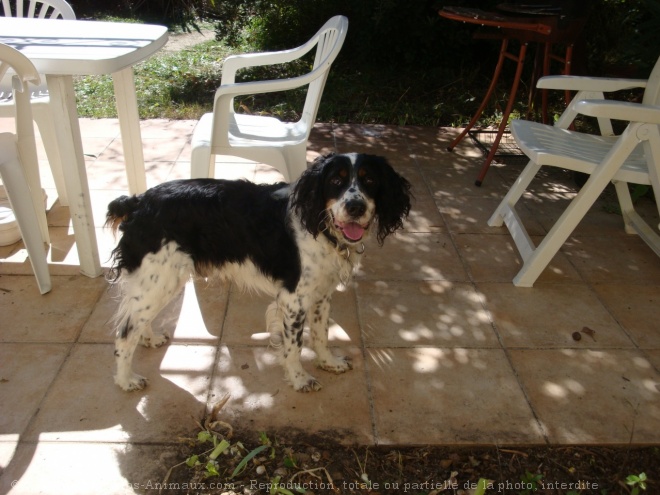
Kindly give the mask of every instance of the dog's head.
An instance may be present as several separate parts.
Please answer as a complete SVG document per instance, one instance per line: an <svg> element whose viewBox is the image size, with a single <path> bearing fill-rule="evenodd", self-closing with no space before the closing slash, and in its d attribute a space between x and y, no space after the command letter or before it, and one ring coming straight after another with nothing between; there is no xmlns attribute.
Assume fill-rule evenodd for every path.
<svg viewBox="0 0 660 495"><path fill-rule="evenodd" d="M387 236L402 227L403 219L408 216L411 205L410 183L396 172L383 157L372 155L351 153L338 155L334 154L319 157L294 185L292 204L303 225L315 238L322 231L344 244L358 244L375 223L377 241L381 244Z"/></svg>

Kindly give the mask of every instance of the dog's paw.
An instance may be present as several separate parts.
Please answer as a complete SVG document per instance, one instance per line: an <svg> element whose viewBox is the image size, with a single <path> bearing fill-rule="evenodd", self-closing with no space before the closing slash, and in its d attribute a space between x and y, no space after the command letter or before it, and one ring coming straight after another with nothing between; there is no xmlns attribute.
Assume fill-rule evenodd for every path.
<svg viewBox="0 0 660 495"><path fill-rule="evenodd" d="M142 390L148 385L148 379L135 373L131 373L129 377L125 379L121 379L117 376L115 376L115 382L119 387L128 392L138 390Z"/></svg>
<svg viewBox="0 0 660 495"><path fill-rule="evenodd" d="M164 334L153 334L149 337L141 336L140 340L140 344L145 347L149 347L154 348L160 347L168 342L170 338L168 334L162 333Z"/></svg>
<svg viewBox="0 0 660 495"><path fill-rule="evenodd" d="M296 373L290 380L292 384L294 389L299 392L306 393L321 390L322 386L314 377L304 372L302 373Z"/></svg>
<svg viewBox="0 0 660 495"><path fill-rule="evenodd" d="M323 359L319 359L316 363L317 367L323 370L337 374L340 374L353 369L352 364L349 357L343 356L341 357L331 356Z"/></svg>

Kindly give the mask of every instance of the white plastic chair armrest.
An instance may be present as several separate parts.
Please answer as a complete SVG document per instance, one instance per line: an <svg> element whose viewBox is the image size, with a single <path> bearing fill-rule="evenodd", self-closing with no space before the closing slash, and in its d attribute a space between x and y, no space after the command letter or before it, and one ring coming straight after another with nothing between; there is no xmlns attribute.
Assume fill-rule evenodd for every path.
<svg viewBox="0 0 660 495"><path fill-rule="evenodd" d="M231 97L237 96L290 90L305 86L324 74L326 66L318 66L315 70L303 75L291 78L261 81L253 81L221 85L216 91L215 96L215 101L224 96L231 95Z"/></svg>
<svg viewBox="0 0 660 495"><path fill-rule="evenodd" d="M576 108L579 113L589 116L634 122L639 122L655 124L660 124L660 107L629 102L606 100L583 100L576 103Z"/></svg>
<svg viewBox="0 0 660 495"><path fill-rule="evenodd" d="M317 43L316 38L307 43L299 47L292 49L273 52L242 54L227 57L223 63L223 72L221 81L221 85L234 83L236 72L241 69L258 66L281 64L290 62L302 57L312 49Z"/></svg>
<svg viewBox="0 0 660 495"><path fill-rule="evenodd" d="M5 71L9 68L13 69L13 73L18 75L18 77L14 77L12 83L13 88L18 91L23 91L23 87L22 82L30 82L36 85L40 83L41 79L36 69L30 60L18 51L8 45L0 44L0 59L5 63L0 63L0 78L4 75Z"/></svg>
<svg viewBox="0 0 660 495"><path fill-rule="evenodd" d="M536 86L541 89L569 90L570 91L589 91L610 92L628 89L639 88L645 88L648 81L641 79L626 79L578 76L546 76L539 79Z"/></svg>
<svg viewBox="0 0 660 495"><path fill-rule="evenodd" d="M232 101L234 97L242 95L260 94L265 93L290 90L305 86L324 74L325 70L325 66L319 66L314 71L297 77L278 80L255 81L222 85L216 90L214 101L214 114L215 126L214 131L215 141L221 146L229 146L228 137L230 119L229 114L233 112Z"/></svg>

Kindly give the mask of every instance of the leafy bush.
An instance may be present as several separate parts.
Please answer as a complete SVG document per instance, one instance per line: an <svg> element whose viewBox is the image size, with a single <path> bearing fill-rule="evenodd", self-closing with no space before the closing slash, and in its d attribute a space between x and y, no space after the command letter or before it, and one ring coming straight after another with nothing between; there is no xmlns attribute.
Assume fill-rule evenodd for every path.
<svg viewBox="0 0 660 495"><path fill-rule="evenodd" d="M484 55L483 51L497 53L490 43L485 43L476 50L471 35L473 27L441 18L437 13L442 6L435 0L414 0L407 2L395 0L362 0L358 2L351 0L238 0L230 2L216 2L216 12L218 16L217 36L231 45L245 44L265 51L295 46L305 41L331 16L341 14L349 18L349 32L341 56L353 66L386 64L393 69L423 65L451 64L456 67L478 63ZM463 3L458 0L451 5Z"/></svg>
<svg viewBox="0 0 660 495"><path fill-rule="evenodd" d="M170 5L170 16L185 19L184 13L173 14L176 9L194 13L217 23L216 36L223 42L196 47L175 55L161 55L141 64L137 71L141 117L196 118L211 107L214 91L220 81L222 59L231 53L289 48L304 43L331 15L344 14L349 18L349 32L343 49L330 74L318 117L322 121L424 125L460 125L469 120L489 85L499 46L498 41L473 39L476 26L440 18L438 11L443 4L475 6L468 0L265 0L71 0L78 15L85 18L84 6L89 2L93 11L122 18L130 17L146 20L165 4ZM622 76L620 66L634 63L635 72L627 75L644 78L657 59L660 42L660 3L656 0L584 0L578 5L592 13L584 29L583 42L577 47L574 67L592 75ZM112 115L111 82L85 78L78 85L80 114L92 116ZM240 104L250 111L271 113L289 118L303 93L242 98ZM480 123L486 125L497 122L507 98L513 63L508 63L500 83ZM296 68L287 67L288 72L279 72L283 68L260 68L240 73L239 79L293 76ZM526 85L530 76L525 74L514 110L525 116L527 109ZM551 113L563 109L563 95L552 92ZM499 0L479 1L479 9L494 9Z"/></svg>

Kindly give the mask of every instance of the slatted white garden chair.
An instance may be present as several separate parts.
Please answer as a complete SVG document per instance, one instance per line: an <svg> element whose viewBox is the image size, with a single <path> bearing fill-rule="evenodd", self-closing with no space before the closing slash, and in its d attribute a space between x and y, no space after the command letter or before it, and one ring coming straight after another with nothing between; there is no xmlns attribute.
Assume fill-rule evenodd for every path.
<svg viewBox="0 0 660 495"><path fill-rule="evenodd" d="M635 210L628 187L629 183L651 185L660 210L660 60L659 58L648 80L579 77L575 76L552 76L539 79L538 88L569 90L578 92L554 126L521 120L512 121L511 131L519 147L530 159L528 164L488 221L489 226L507 226L523 260L523 266L512 282L517 286L531 287L607 185L613 181L621 210L626 233L637 233L660 257L660 226L649 226ZM589 174L588 180L538 246L534 245L514 207L543 165L553 166ZM570 124L578 114L597 117L602 135L591 135L569 130ZM604 99L604 93L632 88L645 88L642 104ZM613 135L610 119L627 121L628 125L620 136Z"/></svg>
<svg viewBox="0 0 660 495"><path fill-rule="evenodd" d="M38 166L28 82L39 83L40 77L32 63L23 55L12 47L0 43L0 79L10 68L14 71L13 82L13 105L15 109L16 133L0 132L0 174L34 271L40 292L44 294L51 290L51 280L43 244L48 241L48 235L45 212L40 189L36 195L29 185L35 183L27 177L38 173Z"/></svg>
<svg viewBox="0 0 660 495"><path fill-rule="evenodd" d="M51 169L61 205L66 206L68 202L63 177L60 157L55 134L55 125L49 109L49 98L46 78L42 75L40 84L31 88L32 113L40 133ZM0 7L5 17L16 17L75 20L76 16L71 6L64 0L1 0ZM11 77L8 75L0 80L0 117L9 117L13 116Z"/></svg>
<svg viewBox="0 0 660 495"><path fill-rule="evenodd" d="M338 55L347 34L348 20L342 16L334 16L308 42L298 48L276 52L247 54L228 57L224 62L221 83L215 95L213 112L203 115L194 132L192 139L191 174L193 178L213 177L215 172L215 155L226 155L239 157L273 166L289 181L295 180L306 168L306 153L307 141L315 121L321 98L330 67ZM273 116L238 114L234 112L234 96L293 90L308 85L306 100L299 120L295 122L283 122ZM316 47L314 63L310 72L293 78L235 83L236 71L249 67L289 63L302 57Z"/></svg>

